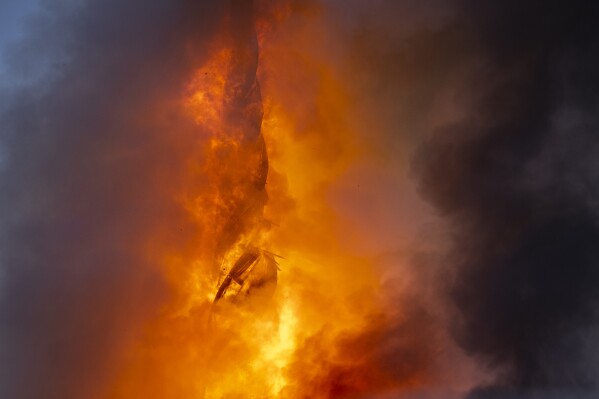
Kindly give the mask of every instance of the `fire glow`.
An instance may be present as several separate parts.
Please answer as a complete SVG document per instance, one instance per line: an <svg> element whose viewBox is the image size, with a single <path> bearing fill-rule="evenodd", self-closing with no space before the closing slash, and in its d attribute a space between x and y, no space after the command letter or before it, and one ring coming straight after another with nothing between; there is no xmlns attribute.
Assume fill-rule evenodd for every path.
<svg viewBox="0 0 599 399"><path fill-rule="evenodd" d="M347 116L351 114L350 101L331 64L317 55L302 51L314 39L312 30L286 26L290 6L260 6L255 17L247 9L251 2L234 2L206 59L187 80L179 107L197 127L197 148L189 152L197 157L188 161L191 185L176 196L195 229L194 249L185 254L166 248L162 254L164 269L175 294L156 320L146 327L145 337L129 350L128 360L112 389L111 398L305 398L351 397L362 394L397 392L425 384L426 376L410 371L398 378L378 363L377 345L394 323L382 298L379 279L374 271L372 259L355 253L340 238L350 233L330 203L329 188L364 155ZM313 86L309 91L303 87L306 82Z"/></svg>
<svg viewBox="0 0 599 399"><path fill-rule="evenodd" d="M283 33L277 39L272 33L287 16L288 8L283 6L258 22L259 47L252 49L254 38L242 31L236 39L231 34L246 17L254 24L251 14L229 17L211 55L189 80L181 106L202 132L200 148L202 163L193 165L193 173L203 176L201 189L193 188L179 199L201 231L198 251L193 258L171 261L170 271L179 299L167 306L161 318L148 328L146 341L132 351L132 362L119 379L112 397L266 398L327 397L364 390L366 381L349 371L343 376L330 375L334 369L350 370L361 361L336 349L335 340L359 333L369 315L377 313L376 281L369 267L369 261L350 254L336 240L336 217L326 200L326 187L340 175L358 153L352 142L352 131L343 124L343 114L347 112L343 91L327 69L316 60L305 60L308 70L284 70L289 66L283 64L293 40L302 40L302 35ZM233 281L222 290L223 299L214 304L219 286L236 261L251 244L279 267L276 291L263 295L241 292L243 281ZM260 198L260 188L247 188L262 160L255 137L250 141L243 129L256 120L260 122L268 157L267 200ZM302 74L318 74L319 87L312 98L294 93L285 85L301 84ZM300 120L303 107L319 107L321 120L307 125ZM252 60L260 49L258 74ZM252 79L252 73L257 81L231 83L231 79ZM241 202L246 209L232 216ZM240 111L230 107L244 107L238 115L230 115ZM250 268L250 278L257 273ZM260 115L263 102L264 120Z"/></svg>

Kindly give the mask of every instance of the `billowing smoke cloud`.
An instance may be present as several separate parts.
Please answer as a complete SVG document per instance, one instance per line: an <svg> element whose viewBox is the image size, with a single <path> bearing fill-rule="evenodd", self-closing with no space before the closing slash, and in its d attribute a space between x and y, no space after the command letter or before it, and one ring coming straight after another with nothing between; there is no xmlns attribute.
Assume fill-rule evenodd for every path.
<svg viewBox="0 0 599 399"><path fill-rule="evenodd" d="M1 134L2 162L0 177L0 398L83 398L102 397L101 386L115 372L120 348L136 333L141 322L153 315L168 293L152 258L152 236L160 224L167 233L163 238L182 250L188 244L180 233L188 227L185 217L171 199L181 180L190 145L198 135L168 102L180 95L192 67L196 67L222 11L218 1L103 1L41 3L40 10L26 21L25 38L5 52L6 75L15 79L2 94Z"/></svg>
<svg viewBox="0 0 599 399"><path fill-rule="evenodd" d="M452 275L450 297L458 311L453 326L455 337L465 350L499 373L494 385L472 392L471 398L585 397L594 391L599 373L596 340L599 271L597 187L599 149L597 139L597 108L599 32L596 25L597 7L589 2L508 2L460 2L456 23L474 41L464 59L476 57L459 94L469 101L467 112L454 122L438 127L420 147L415 157L414 168L422 192L451 223L452 249L444 263Z"/></svg>

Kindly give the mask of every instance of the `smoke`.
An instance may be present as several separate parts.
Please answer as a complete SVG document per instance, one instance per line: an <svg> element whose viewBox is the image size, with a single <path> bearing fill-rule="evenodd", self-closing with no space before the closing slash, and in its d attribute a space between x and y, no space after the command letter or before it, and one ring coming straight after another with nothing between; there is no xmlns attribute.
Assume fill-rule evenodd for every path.
<svg viewBox="0 0 599 399"><path fill-rule="evenodd" d="M598 263L597 181L597 96L598 32L596 28L597 7L588 2L504 2L493 4L474 2L460 2L458 22L475 41L467 55L477 59L460 94L469 98L469 111L455 122L440 126L419 146L413 166L422 193L451 224L451 248L444 262L451 277L449 296L458 311L452 329L459 344L482 363L499 373L495 383L472 393L470 398L585 397L595 391L599 367L596 344Z"/></svg>
<svg viewBox="0 0 599 399"><path fill-rule="evenodd" d="M184 214L173 205L172 196L186 178L182 171L193 139L191 127L168 102L180 95L191 68L197 66L221 12L218 2L111 1L63 2L45 4L26 20L24 37L5 51L6 73L15 79L2 94L1 134L2 164L0 171L0 396L6 398L83 398L102 397L101 387L118 365L121 348L138 333L142 322L155 314L169 293L151 253L152 237L160 224L168 233L163 239L182 251L189 242L181 232L190 226Z"/></svg>

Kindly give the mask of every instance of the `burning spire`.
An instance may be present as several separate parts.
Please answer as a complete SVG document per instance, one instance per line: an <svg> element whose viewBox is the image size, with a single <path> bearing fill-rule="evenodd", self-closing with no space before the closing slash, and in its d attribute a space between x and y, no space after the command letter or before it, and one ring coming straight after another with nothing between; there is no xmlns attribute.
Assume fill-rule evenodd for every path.
<svg viewBox="0 0 599 399"><path fill-rule="evenodd" d="M259 49L253 14L253 0L235 0L230 3L230 11L227 25L229 50L225 74L220 119L220 129L214 138L212 149L213 168L221 172L216 177L215 206L222 225L216 236L214 262L221 265L222 275L213 303L218 301L228 292L234 291L234 295L247 295L258 289L272 291L276 285L278 267L273 255L263 250L264 243L263 236L267 224L264 219L264 208L267 201L266 184L269 165L265 141L262 132L263 107L260 86L257 76Z"/></svg>

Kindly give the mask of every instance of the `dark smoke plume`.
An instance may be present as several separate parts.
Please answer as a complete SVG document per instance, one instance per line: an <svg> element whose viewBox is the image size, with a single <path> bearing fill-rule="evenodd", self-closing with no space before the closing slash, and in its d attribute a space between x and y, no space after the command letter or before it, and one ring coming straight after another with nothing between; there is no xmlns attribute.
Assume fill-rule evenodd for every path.
<svg viewBox="0 0 599 399"><path fill-rule="evenodd" d="M450 297L458 311L452 330L458 342L466 351L497 372L499 376L493 385L473 391L469 398L567 398L590 397L597 388L599 361L596 342L598 317L599 255L598 183L599 171L598 109L599 103L599 10L596 3L587 1L513 1L491 2L465 1L456 3L458 12L453 25L473 39L463 58L475 56L478 61L463 89L463 94L472 98L469 114L458 121L440 128L420 146L415 157L414 168L423 194L452 225L452 249L444 264L452 275Z"/></svg>
<svg viewBox="0 0 599 399"><path fill-rule="evenodd" d="M188 244L179 232L186 229L186 216L174 207L172 197L183 185L176 177L184 175L186 149L198 134L168 101L179 98L191 70L201 64L207 45L223 10L219 1L137 1L104 0L83 2L43 2L39 11L27 21L26 36L6 55L11 76L21 76L21 80L1 94L0 141L3 155L0 180L0 397L18 399L72 399L102 397L102 384L112 377L119 351L136 332L141 322L154 314L168 292L146 247L158 225L171 234L163 238L182 250Z"/></svg>

